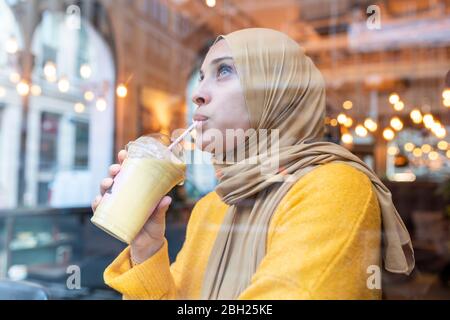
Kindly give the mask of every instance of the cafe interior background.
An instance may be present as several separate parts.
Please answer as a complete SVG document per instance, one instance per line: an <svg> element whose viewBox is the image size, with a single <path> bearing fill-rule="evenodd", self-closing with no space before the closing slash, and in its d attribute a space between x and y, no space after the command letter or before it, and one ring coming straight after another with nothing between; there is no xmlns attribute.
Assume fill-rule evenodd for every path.
<svg viewBox="0 0 450 320"><path fill-rule="evenodd" d="M199 67L208 48L217 35L248 27L268 27L284 32L300 43L325 76L327 89L326 139L345 146L371 166L391 190L397 208L412 236L417 263L414 273L409 277L387 275L383 279L385 299L450 299L450 228L450 147L449 143L450 97L450 0L394 0L374 1L338 0L104 0L62 1L58 0L0 0L0 284L8 280L31 282L43 286L53 299L121 299L118 294L104 285L101 275L104 269L125 246L92 225L90 203L97 194L100 180L107 176L108 166L116 161L116 154L128 142L144 134L160 132L168 134L191 123L194 106L190 99L197 81ZM184 233L191 209L198 199L214 189L216 178L207 154L195 149L192 141L184 141L185 152L202 162L188 165L186 182L169 193L174 199L167 216L167 235L172 262L184 241ZM69 266L79 266L81 281L75 290L68 285Z"/></svg>

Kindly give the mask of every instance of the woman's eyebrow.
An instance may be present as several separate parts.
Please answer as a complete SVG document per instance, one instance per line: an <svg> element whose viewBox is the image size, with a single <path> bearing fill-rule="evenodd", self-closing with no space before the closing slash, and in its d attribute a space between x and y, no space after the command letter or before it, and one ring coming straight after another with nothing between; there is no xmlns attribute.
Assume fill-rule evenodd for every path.
<svg viewBox="0 0 450 320"><path fill-rule="evenodd" d="M223 60L231 59L232 61L233 57L229 56L223 56L225 57L220 57L212 60L210 63L210 65L213 65L218 63ZM200 69L200 74L203 75L204 73L202 69Z"/></svg>

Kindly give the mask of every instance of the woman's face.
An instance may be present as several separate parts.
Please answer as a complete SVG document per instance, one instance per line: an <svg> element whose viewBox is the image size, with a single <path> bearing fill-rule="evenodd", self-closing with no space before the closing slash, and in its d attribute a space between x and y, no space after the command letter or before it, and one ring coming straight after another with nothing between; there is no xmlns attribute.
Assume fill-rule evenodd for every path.
<svg viewBox="0 0 450 320"><path fill-rule="evenodd" d="M197 130L197 147L202 150L214 153L232 150L235 144L226 144L226 129L239 129L248 130L251 126L243 92L234 64L231 51L225 40L221 39L212 46L207 54L201 67L198 85L193 95L193 102L198 105L194 115L194 120L202 121ZM218 146L214 137L221 133L224 150L217 150Z"/></svg>

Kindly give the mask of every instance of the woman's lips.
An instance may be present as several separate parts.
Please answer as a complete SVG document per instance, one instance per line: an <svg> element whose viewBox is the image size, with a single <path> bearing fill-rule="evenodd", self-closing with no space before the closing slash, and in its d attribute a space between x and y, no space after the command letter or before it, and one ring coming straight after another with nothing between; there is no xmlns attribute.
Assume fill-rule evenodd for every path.
<svg viewBox="0 0 450 320"><path fill-rule="evenodd" d="M194 121L204 121L208 120L208 117L201 115L195 115L193 118Z"/></svg>
<svg viewBox="0 0 450 320"><path fill-rule="evenodd" d="M195 115L193 118L193 120L197 122L196 128L202 129L207 121L208 121L208 117L201 115Z"/></svg>

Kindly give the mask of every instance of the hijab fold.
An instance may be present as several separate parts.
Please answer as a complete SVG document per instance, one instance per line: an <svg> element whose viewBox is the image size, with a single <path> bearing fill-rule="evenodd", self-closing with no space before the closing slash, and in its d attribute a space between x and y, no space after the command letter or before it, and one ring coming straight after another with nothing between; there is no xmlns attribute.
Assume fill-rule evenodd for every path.
<svg viewBox="0 0 450 320"><path fill-rule="evenodd" d="M213 162L218 178L216 192L228 207L209 258L204 278L201 299L236 299L249 285L252 277L265 255L267 234L271 218L281 200L296 182L317 166L333 162L340 162L350 165L364 173L370 178L377 195L382 217L382 249L385 270L395 273L410 274L414 267L414 252L409 234L392 201L391 193L366 163L340 145L323 141L325 109L325 85L322 75L300 46L285 34L271 29L259 28L249 28L218 36L215 42L225 40L232 52L235 65L243 90L252 128L259 139L245 139L245 143L228 152L213 154ZM240 147L249 156L231 163L226 162L232 152L231 158L235 160L234 154L239 152ZM275 144L270 135L259 135L262 128L278 134Z"/></svg>

